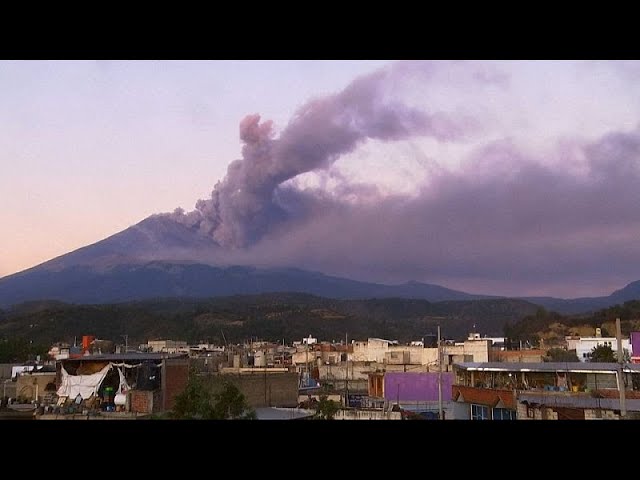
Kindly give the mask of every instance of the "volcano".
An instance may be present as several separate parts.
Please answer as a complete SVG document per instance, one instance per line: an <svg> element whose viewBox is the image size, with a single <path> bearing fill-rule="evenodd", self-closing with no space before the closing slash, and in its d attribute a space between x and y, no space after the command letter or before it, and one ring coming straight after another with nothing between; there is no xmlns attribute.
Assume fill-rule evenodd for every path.
<svg viewBox="0 0 640 480"><path fill-rule="evenodd" d="M454 290L442 286L412 281L395 285L364 282L291 267L261 268L250 265L233 265L227 259L229 250L220 246L211 238L165 214L150 216L137 224L107 238L18 273L0 279L0 309L27 301L40 300L56 300L65 302L96 304L171 297L199 298L279 292L296 292L341 299L388 298L392 297L422 299L434 302L496 298L505 298L501 296L480 295ZM607 296L569 299L549 297L517 297L565 314L586 312L640 298L640 281L631 283Z"/></svg>
<svg viewBox="0 0 640 480"><path fill-rule="evenodd" d="M76 250L26 270L0 279L0 305L4 308L22 302L34 300L56 300L74 303L106 303L168 297L204 297L275 292L299 292L334 298L363 298L386 297L419 298L432 301L480 299L488 297L453 290L440 286L412 281L397 285L362 282L295 268L259 268L248 265L230 265L224 260L228 250L221 247L212 239L166 215L152 215L141 222L103 240Z"/></svg>

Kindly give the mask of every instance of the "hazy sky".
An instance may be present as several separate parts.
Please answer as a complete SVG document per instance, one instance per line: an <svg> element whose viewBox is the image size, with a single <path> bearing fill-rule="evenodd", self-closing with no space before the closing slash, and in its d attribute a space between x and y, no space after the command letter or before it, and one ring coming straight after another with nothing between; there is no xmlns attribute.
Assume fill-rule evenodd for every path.
<svg viewBox="0 0 640 480"><path fill-rule="evenodd" d="M358 279L395 283L413 279L478 293L571 296L607 294L640 276L640 62L588 61L467 61L406 62L402 61L0 61L0 220L0 276L8 275L107 237L155 213L170 212L179 207L192 212L198 199L210 200L215 183L222 181L219 192L235 190L239 173L226 169L237 158L244 182L267 162L270 169L247 195L262 207L246 217L247 199L224 202L224 227L209 228L216 240L233 244L228 258L259 264L294 265ZM266 154L260 135L277 140Z"/></svg>

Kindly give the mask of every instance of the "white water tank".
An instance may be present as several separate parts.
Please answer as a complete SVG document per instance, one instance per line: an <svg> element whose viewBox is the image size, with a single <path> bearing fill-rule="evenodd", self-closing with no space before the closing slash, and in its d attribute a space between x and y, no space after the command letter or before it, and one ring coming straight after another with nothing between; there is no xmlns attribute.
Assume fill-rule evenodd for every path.
<svg viewBox="0 0 640 480"><path fill-rule="evenodd" d="M254 366L257 367L266 367L266 356L264 352L260 350L259 350L255 352L254 357Z"/></svg>

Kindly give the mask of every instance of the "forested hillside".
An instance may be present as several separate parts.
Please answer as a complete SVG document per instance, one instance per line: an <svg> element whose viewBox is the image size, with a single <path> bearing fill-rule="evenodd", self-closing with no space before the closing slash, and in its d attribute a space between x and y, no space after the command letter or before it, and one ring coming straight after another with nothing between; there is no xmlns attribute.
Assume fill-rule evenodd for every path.
<svg viewBox="0 0 640 480"><path fill-rule="evenodd" d="M5 312L4 319L0 320L0 338L24 338L37 343L51 343L57 341L73 342L75 337L90 334L102 339L122 343L123 335L128 335L129 342L145 342L150 339L165 338L184 340L191 342L206 341L222 344L226 342L240 342L252 338L289 342L311 335L322 340L359 339L379 337L406 342L434 333L440 324L443 336L454 339L464 339L472 329L489 336L502 335L507 322L514 323L525 316L534 314L539 307L521 300L501 299L438 302L434 303L422 300L394 299L346 300L330 299L304 294L265 294L205 299L162 299L147 301L97 305L79 305L56 302L32 302L19 305Z"/></svg>

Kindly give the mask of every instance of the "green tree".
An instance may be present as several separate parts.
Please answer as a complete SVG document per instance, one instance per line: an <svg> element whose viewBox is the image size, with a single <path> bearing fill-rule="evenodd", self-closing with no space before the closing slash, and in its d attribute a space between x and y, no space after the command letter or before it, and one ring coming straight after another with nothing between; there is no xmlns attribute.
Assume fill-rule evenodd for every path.
<svg viewBox="0 0 640 480"><path fill-rule="evenodd" d="M192 370L189 375L189 379L183 392L177 395L175 399L174 407L172 411L172 418L179 419L212 419L215 415L211 403L211 392L204 383L201 377Z"/></svg>
<svg viewBox="0 0 640 480"><path fill-rule="evenodd" d="M580 362L575 350L568 350L561 348L552 348L547 351L547 355L544 359L545 361L556 362Z"/></svg>
<svg viewBox="0 0 640 480"><path fill-rule="evenodd" d="M591 350L591 362L615 362L617 361L615 353L610 346L606 345L598 345Z"/></svg>
<svg viewBox="0 0 640 480"><path fill-rule="evenodd" d="M176 396L171 418L177 419L196 419L215 420L238 419L256 419L255 411L249 405L241 391L231 382L223 380L219 388L214 394L209 385L205 384L204 378L192 370L189 376L189 380L183 392Z"/></svg>
<svg viewBox="0 0 640 480"><path fill-rule="evenodd" d="M255 411L250 407L245 397L235 384L224 380L222 389L213 395L213 419L256 419Z"/></svg>
<svg viewBox="0 0 640 480"><path fill-rule="evenodd" d="M317 405L317 409L316 414L317 418L327 420L333 420L336 414L340 409L340 404L333 400L328 399L326 395L321 395L320 400Z"/></svg>
<svg viewBox="0 0 640 480"><path fill-rule="evenodd" d="M43 360L48 358L48 349L46 346L39 344L34 344L33 342L20 337L15 337L4 340L0 339L0 363L11 363L24 362L37 359L38 354Z"/></svg>

